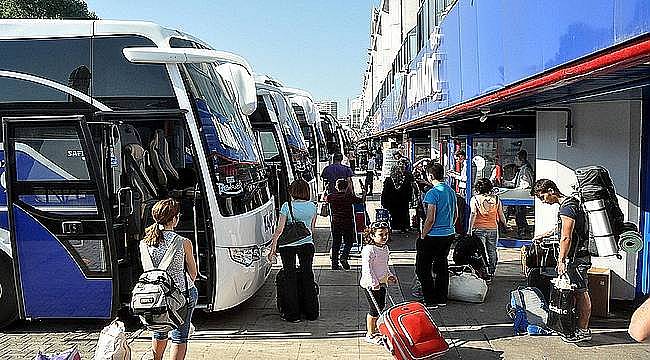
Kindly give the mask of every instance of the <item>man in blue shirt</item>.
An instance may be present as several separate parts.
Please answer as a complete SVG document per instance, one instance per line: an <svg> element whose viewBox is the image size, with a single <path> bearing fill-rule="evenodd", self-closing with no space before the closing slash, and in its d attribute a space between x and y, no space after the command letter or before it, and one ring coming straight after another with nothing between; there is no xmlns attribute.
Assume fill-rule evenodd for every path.
<svg viewBox="0 0 650 360"><path fill-rule="evenodd" d="M352 178L353 174L351 168L345 165L341 164L344 156L340 153L336 153L332 155L332 163L324 168L321 177L324 180L328 194L336 192L335 186L338 179L346 179L348 183L348 187L346 191L352 191Z"/></svg>
<svg viewBox="0 0 650 360"><path fill-rule="evenodd" d="M424 200L426 208L426 216L421 235L416 244L416 273L421 283L425 304L430 307L446 306L449 280L447 259L455 234L454 224L457 216L456 194L444 181L444 167L438 163L429 163L426 169L433 187L426 194ZM432 276L432 270L436 277L435 282Z"/></svg>

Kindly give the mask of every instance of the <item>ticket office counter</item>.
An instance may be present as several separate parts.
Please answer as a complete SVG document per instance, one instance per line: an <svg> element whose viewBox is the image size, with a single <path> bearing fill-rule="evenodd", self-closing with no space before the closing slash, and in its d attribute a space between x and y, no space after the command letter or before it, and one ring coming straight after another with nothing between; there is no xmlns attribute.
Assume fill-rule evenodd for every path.
<svg viewBox="0 0 650 360"><path fill-rule="evenodd" d="M522 150L526 151L528 160L535 171L536 145L533 120L530 131L519 131L475 134L460 134L452 132L452 137L441 140L440 147L446 149L445 164L445 169L459 171L464 167L453 154L458 150L464 150L466 154L465 164L467 179L465 196L467 205L466 224L469 218L469 201L473 192L473 186L476 180L482 178L489 178L495 186L494 193L498 195L504 207L504 211L507 221L507 229L501 229L499 236L499 245L505 247L520 247L530 242L533 236L535 226L534 199L530 194L530 188L523 189L515 187L515 179L521 165L517 158L517 154ZM450 185L462 194L458 186L458 181L454 179L449 179ZM528 126L518 130L527 130Z"/></svg>

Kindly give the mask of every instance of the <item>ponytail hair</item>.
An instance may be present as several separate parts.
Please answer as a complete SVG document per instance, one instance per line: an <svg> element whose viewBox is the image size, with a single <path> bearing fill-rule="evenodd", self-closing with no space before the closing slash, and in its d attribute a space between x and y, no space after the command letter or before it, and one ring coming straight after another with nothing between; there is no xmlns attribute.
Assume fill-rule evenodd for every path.
<svg viewBox="0 0 650 360"><path fill-rule="evenodd" d="M152 208L151 212L154 223L145 229L145 235L142 241L149 246L157 247L163 241L163 235L162 231L166 225L172 222L179 213L180 205L177 201L171 198L168 198L157 202Z"/></svg>

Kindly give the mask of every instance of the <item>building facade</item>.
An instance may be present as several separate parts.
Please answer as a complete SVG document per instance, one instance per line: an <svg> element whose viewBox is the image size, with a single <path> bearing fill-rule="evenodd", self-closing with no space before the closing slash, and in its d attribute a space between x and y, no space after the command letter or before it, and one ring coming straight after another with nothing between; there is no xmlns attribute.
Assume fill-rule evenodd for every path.
<svg viewBox="0 0 650 360"><path fill-rule="evenodd" d="M402 74L411 56L415 54L413 43L414 28L417 18L417 11L420 0L382 0L380 6L372 10L371 19L370 44L368 51L368 59L363 77L361 93L361 115L366 122L380 120L372 117L379 105L378 99L382 98L391 90L396 74Z"/></svg>
<svg viewBox="0 0 650 360"><path fill-rule="evenodd" d="M329 100L324 100L322 101L317 101L316 104L318 108L320 111L324 111L332 115L335 119L338 118L338 102Z"/></svg>
<svg viewBox="0 0 650 360"><path fill-rule="evenodd" d="M431 145L431 157L437 157L450 170L460 168L452 159L454 150L463 149L467 154L468 179L502 174L504 180L517 169L514 158L519 151L526 150L537 177L555 180L564 194L571 194L575 189L577 168L589 165L601 165L609 169L625 219L638 225L643 235L643 249L637 253L620 253L621 257L594 257L594 266L610 268L612 273L612 299L630 299L650 292L650 155L649 127L650 93L650 3L642 0L567 1L553 2L538 0L522 1L422 0L415 13L417 21L414 32L416 55L406 61L402 75L385 78L381 92L374 91L372 103L368 104L370 96L363 96L364 121L371 127L375 138L399 134L405 138L407 146L414 147L426 135ZM510 199L512 206L526 207L531 228L516 234L524 240L555 226L557 210L522 192ZM391 61L403 61L398 54ZM471 180L466 193L471 194ZM493 178L499 184L500 175Z"/></svg>

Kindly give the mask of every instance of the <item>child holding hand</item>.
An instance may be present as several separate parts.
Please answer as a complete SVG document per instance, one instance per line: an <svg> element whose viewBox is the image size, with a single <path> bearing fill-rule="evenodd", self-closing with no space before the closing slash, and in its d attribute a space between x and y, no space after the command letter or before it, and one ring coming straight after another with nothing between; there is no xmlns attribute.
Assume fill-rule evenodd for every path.
<svg viewBox="0 0 650 360"><path fill-rule="evenodd" d="M387 245L390 235L390 229L388 221L376 221L369 225L364 234L364 245L362 251L362 273L360 281L360 286L364 289L369 305L369 310L366 321L367 329L365 341L375 344L380 344L381 340L376 325L380 312L385 308L386 284L393 284L397 282L397 277L391 273L388 266L389 258L389 250Z"/></svg>

